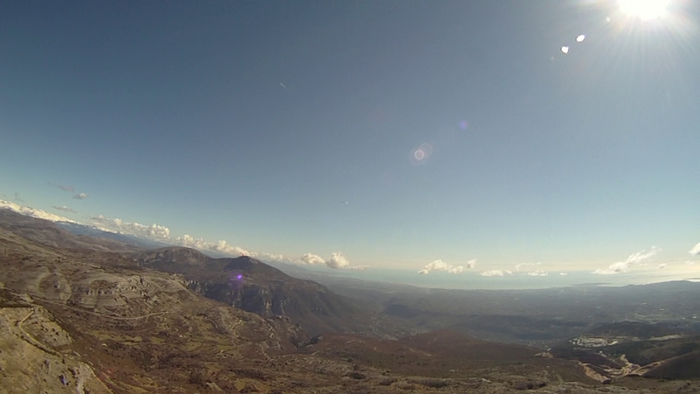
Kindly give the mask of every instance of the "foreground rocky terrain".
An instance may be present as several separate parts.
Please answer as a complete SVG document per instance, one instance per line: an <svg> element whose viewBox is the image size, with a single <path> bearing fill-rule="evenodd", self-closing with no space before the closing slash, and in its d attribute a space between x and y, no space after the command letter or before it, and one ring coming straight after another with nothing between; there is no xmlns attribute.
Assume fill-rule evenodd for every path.
<svg viewBox="0 0 700 394"><path fill-rule="evenodd" d="M115 252L91 246L104 241L80 238L85 247L62 248L61 244L73 242L68 235L52 232L50 243L36 222L30 239L4 222L0 230L0 393L440 393L503 393L530 390L542 393L645 392L700 392L700 382L689 380L663 380L623 377L604 385L577 360L560 359L538 348L482 341L455 331L438 331L393 339L332 332L311 336L289 316L278 315L274 308L261 315L202 296L183 274L147 269L145 260L135 261L127 248ZM246 260L230 259L238 263L254 264Z"/></svg>

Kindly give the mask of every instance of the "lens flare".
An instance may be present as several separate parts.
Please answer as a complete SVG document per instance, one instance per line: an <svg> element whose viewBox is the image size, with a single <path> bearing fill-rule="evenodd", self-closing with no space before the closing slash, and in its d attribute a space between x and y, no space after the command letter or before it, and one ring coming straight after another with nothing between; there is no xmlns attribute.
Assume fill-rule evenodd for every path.
<svg viewBox="0 0 700 394"><path fill-rule="evenodd" d="M428 143L423 143L417 148L412 151L411 156L411 162L415 165L420 165L426 162L428 158L432 155L433 151L432 145Z"/></svg>
<svg viewBox="0 0 700 394"><path fill-rule="evenodd" d="M242 288L244 280L244 276L242 273L238 272L230 272L229 271L228 276L229 287L236 291L240 290Z"/></svg>
<svg viewBox="0 0 700 394"><path fill-rule="evenodd" d="M621 12L633 17L638 17L643 21L657 19L665 16L670 0L619 0L619 7Z"/></svg>

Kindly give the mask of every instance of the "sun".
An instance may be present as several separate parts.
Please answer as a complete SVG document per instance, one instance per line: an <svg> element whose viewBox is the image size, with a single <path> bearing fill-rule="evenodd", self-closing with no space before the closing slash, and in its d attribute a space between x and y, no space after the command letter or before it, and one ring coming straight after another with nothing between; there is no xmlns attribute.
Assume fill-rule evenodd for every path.
<svg viewBox="0 0 700 394"><path fill-rule="evenodd" d="M670 0L619 0L620 11L626 14L635 17L639 17L642 21L657 19L663 17L666 13Z"/></svg>

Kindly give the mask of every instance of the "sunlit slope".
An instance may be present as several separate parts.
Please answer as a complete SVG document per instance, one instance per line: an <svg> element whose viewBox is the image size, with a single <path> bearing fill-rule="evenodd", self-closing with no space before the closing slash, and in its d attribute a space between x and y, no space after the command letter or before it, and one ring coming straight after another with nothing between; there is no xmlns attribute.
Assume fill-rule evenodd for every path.
<svg viewBox="0 0 700 394"><path fill-rule="evenodd" d="M127 393L160 391L173 392L194 392L200 383L191 376L203 373L217 386L235 393L236 374L218 377L218 371L207 369L207 364L216 360L219 365L232 369L243 368L253 359L257 360L293 350L308 338L298 326L285 319L268 319L206 299L190 291L180 277L138 267L128 268L114 255L101 256L99 265L91 260L98 252L85 253L71 252L64 254L61 250L38 244L0 229L0 322L1 350L0 354L2 390L9 393L24 392L82 392L81 387L94 393L109 392Z"/></svg>

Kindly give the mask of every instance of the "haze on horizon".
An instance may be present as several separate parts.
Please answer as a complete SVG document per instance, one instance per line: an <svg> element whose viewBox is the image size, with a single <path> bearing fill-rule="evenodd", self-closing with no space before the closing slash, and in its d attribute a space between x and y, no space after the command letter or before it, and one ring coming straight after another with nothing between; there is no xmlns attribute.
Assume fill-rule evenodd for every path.
<svg viewBox="0 0 700 394"><path fill-rule="evenodd" d="M14 2L0 9L0 167L0 199L102 228L197 248L333 269L404 270L416 274L410 281L432 283L507 281L514 287L530 287L535 280L569 284L573 272L619 283L699 277L700 255L699 111L700 93L700 11L697 4L680 0L662 2L663 8L630 9L630 3L613 0L587 1L483 1L281 2ZM359 270L340 270L352 276Z"/></svg>

